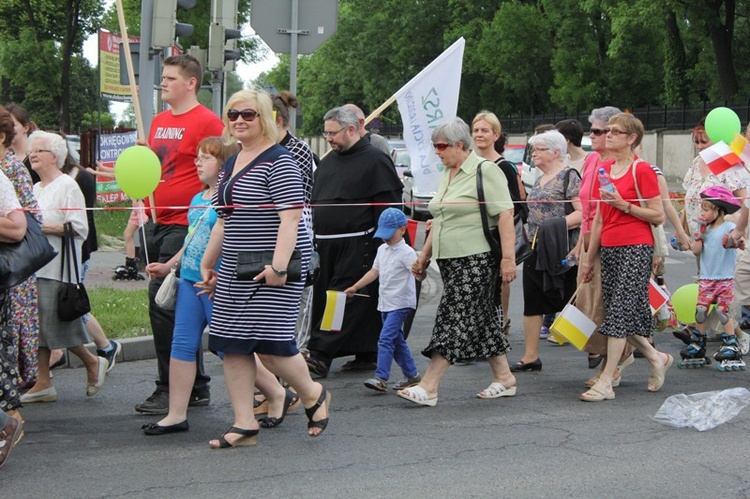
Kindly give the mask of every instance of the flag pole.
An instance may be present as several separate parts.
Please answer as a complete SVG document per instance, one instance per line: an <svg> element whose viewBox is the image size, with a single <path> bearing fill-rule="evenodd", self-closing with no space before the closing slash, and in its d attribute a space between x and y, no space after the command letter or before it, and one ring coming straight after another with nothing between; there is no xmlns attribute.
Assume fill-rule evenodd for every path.
<svg viewBox="0 0 750 499"><path fill-rule="evenodd" d="M147 141L143 119L138 98L138 94L129 41L122 2L122 0L116 0L116 6L125 55L126 65L129 82L131 97L135 112L138 139L143 142ZM151 214L153 222L157 222L154 197L153 193L148 196Z"/></svg>

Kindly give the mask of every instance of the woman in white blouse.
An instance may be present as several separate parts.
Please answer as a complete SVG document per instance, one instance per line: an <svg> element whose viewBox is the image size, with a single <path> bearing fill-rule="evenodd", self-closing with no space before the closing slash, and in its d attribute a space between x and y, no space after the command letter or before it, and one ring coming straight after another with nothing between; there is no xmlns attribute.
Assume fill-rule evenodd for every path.
<svg viewBox="0 0 750 499"><path fill-rule="evenodd" d="M104 383L108 361L89 352L83 345L89 341L80 318L70 321L60 321L57 311L57 296L61 287L62 237L65 223L71 223L74 233L74 246L79 260L82 244L88 233L88 226L83 195L74 179L61 171L68 151L66 142L58 135L45 132L34 132L29 138L29 156L32 168L40 177L41 181L34 185L34 194L42 211L43 220L42 231L59 254L37 273L38 282L40 335L39 342L39 373L35 386L20 398L22 403L51 402L57 400L57 393L50 379L49 360L51 349L66 348L81 359L86 369L87 377L86 396L92 396L99 392ZM75 261L76 265L80 274L80 261ZM71 279L75 279L75 271L71 269ZM71 261L66 260L66 268ZM65 282L68 274L66 269Z"/></svg>

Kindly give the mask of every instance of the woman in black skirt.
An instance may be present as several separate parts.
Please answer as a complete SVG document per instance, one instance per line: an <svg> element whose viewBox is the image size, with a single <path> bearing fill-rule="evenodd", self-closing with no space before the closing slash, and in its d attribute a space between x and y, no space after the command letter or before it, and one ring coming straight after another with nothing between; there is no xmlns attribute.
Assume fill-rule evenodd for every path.
<svg viewBox="0 0 750 499"><path fill-rule="evenodd" d="M615 160L612 165L601 165L612 179L613 192L601 187L598 179L594 178L593 200L600 200L592 227L590 244L582 272L583 281L587 282L592 279L594 255L601 251L602 292L606 317L598 332L607 337L607 355L605 367L596 383L579 398L584 401L595 402L616 398L612 384L620 357L627 342L640 350L652 365L647 387L652 393L661 389L666 372L673 362L672 356L656 350L648 341L653 329L648 296L648 288L652 265L653 243L651 224L662 224L665 217L656 175L650 165L636 156L633 151L641 142L644 131L642 123L630 114L620 113L609 119L605 146Z"/></svg>

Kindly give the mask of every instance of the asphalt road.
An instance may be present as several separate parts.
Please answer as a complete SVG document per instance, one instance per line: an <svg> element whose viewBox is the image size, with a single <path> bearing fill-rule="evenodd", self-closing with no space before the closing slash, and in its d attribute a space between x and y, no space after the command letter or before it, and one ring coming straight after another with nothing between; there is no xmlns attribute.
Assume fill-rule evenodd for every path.
<svg viewBox="0 0 750 499"><path fill-rule="evenodd" d="M382 395L363 388L363 373L341 373L338 368L346 359L338 359L325 383L333 395L330 425L321 439L307 438L303 410L291 413L280 427L261 431L257 447L210 451L207 443L229 427L232 417L220 362L209 353L207 369L213 379L211 406L190 410L190 432L159 437L145 437L139 426L158 419L134 413L133 406L151 393L156 364L151 360L117 364L101 394L86 398L83 369L56 369L54 383L60 395L56 403L29 405L23 409L28 433L0 474L0 498L82 497L368 497L748 497L750 484L744 461L750 414L747 410L728 423L706 432L668 427L650 419L669 395L748 386L748 372L720 373L714 369L682 370L672 367L661 393L646 392L647 362L639 360L625 372L615 400L595 404L579 402L583 381L595 373L587 368L586 356L570 346L558 347L542 344L543 372L518 374L518 396L484 401L474 396L492 380L486 363L451 367L444 380L436 408L416 406L389 393ZM436 273L427 280L409 344L423 373L428 361L418 353L428 342L441 288ZM512 284L512 362L522 355L521 280ZM692 256L676 255L667 262L672 289L690 281L694 271ZM681 345L670 333L660 333L656 344L676 356Z"/></svg>

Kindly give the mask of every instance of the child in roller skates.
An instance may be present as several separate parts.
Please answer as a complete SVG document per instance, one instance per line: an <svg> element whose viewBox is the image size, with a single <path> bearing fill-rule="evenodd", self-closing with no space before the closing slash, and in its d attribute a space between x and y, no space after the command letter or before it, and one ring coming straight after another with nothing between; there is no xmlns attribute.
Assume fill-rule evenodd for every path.
<svg viewBox="0 0 750 499"><path fill-rule="evenodd" d="M691 343L681 350L679 367L700 367L711 363L706 354L706 323L710 305L714 304L724 331L722 335L722 344L719 350L714 356L719 371L744 370L745 364L735 330L735 322L728 314L730 305L733 300L734 280L734 266L736 259L736 248L744 248L744 240L734 241L730 235L736 224L724 220L725 215L736 212L741 208L741 204L727 188L715 186L706 189L700 193L702 200L700 219L703 225L690 248L695 255L700 256L700 270L698 302L696 308L696 324Z"/></svg>

